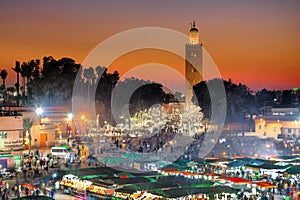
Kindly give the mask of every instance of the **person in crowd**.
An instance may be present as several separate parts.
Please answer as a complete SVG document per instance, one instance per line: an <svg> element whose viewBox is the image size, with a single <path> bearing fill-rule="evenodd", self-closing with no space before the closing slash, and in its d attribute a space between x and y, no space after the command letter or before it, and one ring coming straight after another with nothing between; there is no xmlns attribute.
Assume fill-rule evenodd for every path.
<svg viewBox="0 0 300 200"><path fill-rule="evenodd" d="M77 168L80 168L81 162L81 158L82 157L78 156L77 161Z"/></svg>
<svg viewBox="0 0 300 200"><path fill-rule="evenodd" d="M22 194L22 186L20 184L18 187L18 196L19 198Z"/></svg>
<svg viewBox="0 0 300 200"><path fill-rule="evenodd" d="M35 192L36 194L34 195L39 196L40 192L39 188L37 188Z"/></svg>
<svg viewBox="0 0 300 200"><path fill-rule="evenodd" d="M35 153L35 154L39 159L40 155L39 150L37 149Z"/></svg>
<svg viewBox="0 0 300 200"><path fill-rule="evenodd" d="M45 161L44 170L47 171L48 171L48 166L49 162L48 165Z"/></svg>
<svg viewBox="0 0 300 200"><path fill-rule="evenodd" d="M25 191L26 196L29 196L30 194L29 190L26 186Z"/></svg>

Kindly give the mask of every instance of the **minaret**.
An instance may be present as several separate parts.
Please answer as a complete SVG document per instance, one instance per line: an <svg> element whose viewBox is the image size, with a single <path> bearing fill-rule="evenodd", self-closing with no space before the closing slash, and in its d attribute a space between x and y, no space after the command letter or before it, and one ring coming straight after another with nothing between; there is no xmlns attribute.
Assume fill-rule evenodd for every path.
<svg viewBox="0 0 300 200"><path fill-rule="evenodd" d="M196 29L195 20L192 24L191 22L191 27L189 35L189 42L186 46L186 52L185 50L186 56L185 54L186 60L185 70L186 86L185 99L186 109L190 109L188 108L192 105L193 87L193 86L201 81L202 63L202 44L199 43L199 33L197 27Z"/></svg>

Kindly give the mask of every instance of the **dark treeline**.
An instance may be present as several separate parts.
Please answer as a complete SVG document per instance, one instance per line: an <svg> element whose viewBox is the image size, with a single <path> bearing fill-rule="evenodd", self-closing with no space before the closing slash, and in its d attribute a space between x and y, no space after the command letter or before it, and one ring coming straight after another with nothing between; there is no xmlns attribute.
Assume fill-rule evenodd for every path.
<svg viewBox="0 0 300 200"><path fill-rule="evenodd" d="M75 79L78 74L80 79L76 86L79 90L84 103L89 103L94 100L96 113L101 115L101 122L106 121L114 124L114 119L112 115L112 93L115 88L120 97L128 95L128 88L138 86L130 95L128 102L122 101L123 98L118 98L115 106L119 106L121 110L127 104L129 104L130 114L132 115L140 110L144 110L149 108L155 104L161 104L168 101L172 95L164 93L162 84L154 83L134 78L127 79L120 81L119 73L116 71L109 73L106 67L96 66L98 67L83 67L71 58L64 57L58 60L50 56L43 58L42 62L38 59L22 63L16 62L16 66L13 70L16 72L17 82L14 87L9 88L9 93L7 94L6 103L10 102L15 104L33 106L71 106L72 102L72 95ZM15 92L19 93L14 97Z"/></svg>
<svg viewBox="0 0 300 200"><path fill-rule="evenodd" d="M213 85L217 81L223 81L224 86L225 88L227 104L226 117L226 123L237 122L242 122L246 120L250 120L254 114L255 115L264 114L265 105L269 103L273 105L289 105L298 104L299 98L299 94L291 90L278 91L272 90L274 91L263 89L257 92L251 92L249 88L245 85L240 83L238 84L233 83L230 79L228 81L219 79L215 79L207 81L202 81L193 87L196 95L192 98L195 103L197 98L198 103L201 108L205 118L210 118L210 106L211 102L207 85Z"/></svg>
<svg viewBox="0 0 300 200"><path fill-rule="evenodd" d="M117 111L120 116L124 114L122 110L128 106L131 117L137 112L150 108L153 104L160 104L178 100L182 101L182 94L176 91L174 95L164 91L162 84L131 78L120 81L119 73L116 71L109 73L106 67L100 67L102 66L83 68L74 59L65 57L57 60L50 56L45 57L41 60L37 59L22 63L16 62L15 70L17 82L14 87L6 88L5 83L7 72L2 70L1 77L3 80L3 85L1 86L2 94L5 94L5 100L7 104L13 104L35 106L71 106L73 88L76 76L80 73L80 78L79 85L75 85L84 98L82 102L87 103L95 100L95 105L96 113L101 115L101 122L106 121L113 123L115 116L111 113ZM215 84L216 81L223 81L225 87L227 102L227 107L226 122L236 122L245 121L245 115L250 120L252 115L262 114L264 106L267 102L279 104L294 104L298 102L299 96L291 90L277 91L271 91L264 89L254 93L245 85L232 83L231 80L226 81L218 79L214 79L206 82L202 81L194 86L195 95L193 101L197 99L200 106L205 117L209 119L210 111L210 99L207 84ZM122 116L127 118L130 116ZM114 107L115 111L111 109Z"/></svg>

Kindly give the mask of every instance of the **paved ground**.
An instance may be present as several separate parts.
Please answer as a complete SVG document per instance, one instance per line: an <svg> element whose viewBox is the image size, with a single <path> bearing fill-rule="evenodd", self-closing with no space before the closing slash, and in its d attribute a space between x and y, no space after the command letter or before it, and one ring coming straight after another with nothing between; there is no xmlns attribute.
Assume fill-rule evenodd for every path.
<svg viewBox="0 0 300 200"><path fill-rule="evenodd" d="M65 200L76 200L80 198L73 197L67 194L65 194L61 191L59 191L54 194L54 198L60 200L60 199ZM9 199L13 199L16 198L16 197L12 191L11 188L16 185L16 179L12 179L14 180L4 180L4 181L9 183ZM70 167L68 169L64 164L56 168L49 168L49 172L59 170L68 170L72 169ZM20 185L21 184L26 183L30 183L31 181L32 180L27 178L27 180L26 180L22 177L24 176L20 176L18 180ZM44 149L39 149L40 152L45 155L49 153L50 149L51 148L42 148ZM88 164L83 162L82 162L80 166L80 168L88 168ZM37 150L35 149L31 150L34 152ZM77 168L77 166L73 166L72 168Z"/></svg>

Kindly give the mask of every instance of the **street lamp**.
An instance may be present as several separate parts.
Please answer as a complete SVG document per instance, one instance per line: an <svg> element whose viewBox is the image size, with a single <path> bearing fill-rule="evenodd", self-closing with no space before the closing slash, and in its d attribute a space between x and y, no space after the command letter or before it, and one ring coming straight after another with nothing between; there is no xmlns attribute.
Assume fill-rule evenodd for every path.
<svg viewBox="0 0 300 200"><path fill-rule="evenodd" d="M81 130L82 134L84 131L83 130L87 131L86 122L87 119L85 115L83 113L82 115L81 113L80 118L82 121ZM85 134L86 136L86 133Z"/></svg>
<svg viewBox="0 0 300 200"><path fill-rule="evenodd" d="M86 117L83 113L80 117L82 121L83 119L83 121L86 120Z"/></svg>
<svg viewBox="0 0 300 200"><path fill-rule="evenodd" d="M67 126L67 130L68 138L71 138L71 129L73 117L73 114L72 113L68 113L67 119L68 118ZM70 120L70 124L69 126L69 122Z"/></svg>
<svg viewBox="0 0 300 200"><path fill-rule="evenodd" d="M44 111L41 107L38 107L38 109L37 107L35 111L38 116L42 115Z"/></svg>
<svg viewBox="0 0 300 200"><path fill-rule="evenodd" d="M37 107L35 111L36 115L36 118L34 119L38 119L38 123L39 127L37 131L37 134L39 138L40 136L40 126L42 122L42 118L41 120L42 115L44 112L43 108L41 107ZM30 136L30 140L32 139L32 135L30 134L29 136L29 133L26 133L26 137L29 138ZM36 142L36 138L35 141L35 146L37 149ZM47 144L47 139L46 141L46 146Z"/></svg>
<svg viewBox="0 0 300 200"><path fill-rule="evenodd" d="M73 119L73 114L72 113L68 113L68 119Z"/></svg>

